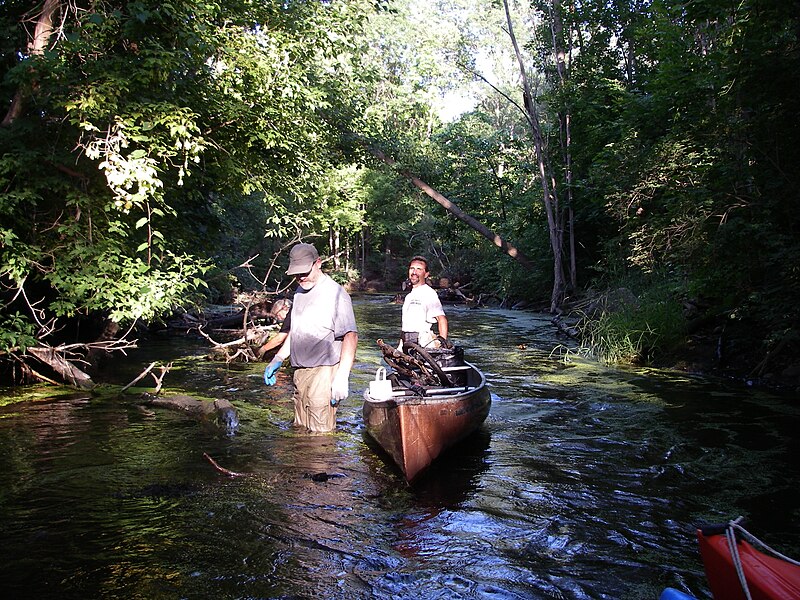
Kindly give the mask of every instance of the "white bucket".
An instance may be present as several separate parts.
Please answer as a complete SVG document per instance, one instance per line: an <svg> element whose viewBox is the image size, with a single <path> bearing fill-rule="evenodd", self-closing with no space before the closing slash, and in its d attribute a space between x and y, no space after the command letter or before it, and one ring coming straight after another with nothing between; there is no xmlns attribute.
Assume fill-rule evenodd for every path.
<svg viewBox="0 0 800 600"><path fill-rule="evenodd" d="M375 380L370 381L369 390L369 395L372 399L379 400L387 400L392 398L392 386L391 381L386 379L386 369L380 366L376 371Z"/></svg>

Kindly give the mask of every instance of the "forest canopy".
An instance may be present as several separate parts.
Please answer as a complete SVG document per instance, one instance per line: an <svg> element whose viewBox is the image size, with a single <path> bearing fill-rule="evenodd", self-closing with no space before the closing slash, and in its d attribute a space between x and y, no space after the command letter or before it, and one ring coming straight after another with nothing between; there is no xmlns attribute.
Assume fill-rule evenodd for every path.
<svg viewBox="0 0 800 600"><path fill-rule="evenodd" d="M109 350L126 345L132 327L148 327L174 313L229 298L232 288L279 293L287 248L299 239L316 243L337 278L359 288L397 289L408 256L428 254L435 274L461 283L476 296L528 303L559 314L589 306L581 301L625 289L635 300L582 321L584 337L601 350L610 338L636 340L625 360L647 360L682 343L697 330L714 336L728 354L742 353L756 374L793 364L800 348L800 229L798 222L800 23L796 3L775 0L674 2L650 0L497 2L395 0L88 2L0 0L2 36L0 162L0 356L18 377L29 373L31 349L49 349L75 360L100 338Z"/></svg>

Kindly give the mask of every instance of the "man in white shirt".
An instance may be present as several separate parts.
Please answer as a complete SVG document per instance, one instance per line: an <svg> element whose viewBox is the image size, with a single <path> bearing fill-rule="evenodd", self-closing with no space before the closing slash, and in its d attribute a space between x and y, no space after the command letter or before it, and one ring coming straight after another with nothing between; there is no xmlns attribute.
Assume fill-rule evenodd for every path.
<svg viewBox="0 0 800 600"><path fill-rule="evenodd" d="M427 258L420 256L414 256L409 263L408 276L412 289L405 298L402 310L402 341L416 343L423 347L433 348L438 347L439 343L431 327L435 322L438 327L438 336L446 340L448 335L448 322L437 294L427 283L429 275Z"/></svg>

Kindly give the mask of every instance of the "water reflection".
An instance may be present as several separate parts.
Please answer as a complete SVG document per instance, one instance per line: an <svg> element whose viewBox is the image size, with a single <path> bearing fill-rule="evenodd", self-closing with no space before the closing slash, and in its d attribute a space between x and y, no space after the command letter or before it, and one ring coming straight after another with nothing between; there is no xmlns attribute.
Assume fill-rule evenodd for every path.
<svg viewBox="0 0 800 600"><path fill-rule="evenodd" d="M441 510L458 508L475 492L480 483L481 474L485 472L489 465L489 452L491 435L487 428L481 428L473 435L448 450L425 472L415 480L412 491L418 505L423 506L430 506Z"/></svg>
<svg viewBox="0 0 800 600"><path fill-rule="evenodd" d="M115 366L119 383L127 383L153 360L174 361L165 384L185 394L229 399L239 409L240 427L232 437L170 410L143 409L132 399L95 399L84 395L44 398L0 407L0 590L16 598L269 598L655 598L667 584L704 596L705 584L692 530L692 523L747 514L753 531L787 553L800 556L798 440L799 408L786 399L694 377L649 370L607 370L587 361L561 362L550 351L561 342L545 317L509 311L447 307L453 335L488 377L493 395L492 411L480 432L444 455L411 487L396 468L364 440L359 397L380 361L376 338L392 339L401 309L380 297L355 301L361 339L349 399L341 408L335 434L313 437L293 431L289 370L273 389L262 385L263 364L232 368L205 360L205 341L197 339L162 340ZM203 452L225 467L249 475L232 479L211 467Z"/></svg>

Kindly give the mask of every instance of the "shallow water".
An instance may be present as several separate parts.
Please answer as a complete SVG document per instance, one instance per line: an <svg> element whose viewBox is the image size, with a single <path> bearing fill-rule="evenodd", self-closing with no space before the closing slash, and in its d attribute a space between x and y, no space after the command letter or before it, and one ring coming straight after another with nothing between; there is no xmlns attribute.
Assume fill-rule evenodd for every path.
<svg viewBox="0 0 800 600"><path fill-rule="evenodd" d="M39 397L3 405L18 390L0 397L0 589L13 598L433 598L654 599L668 585L708 598L692 525L747 515L752 532L778 549L800 557L800 471L796 464L800 418L797 401L720 382L651 370L611 370L584 360L563 364L551 351L562 343L546 316L512 311L447 307L453 338L465 347L468 359L485 371L493 394L492 412L480 432L441 459L414 488L366 442L360 416L360 394L380 363L375 338L395 338L400 309L379 296L355 301L361 341L349 399L342 407L335 435L309 436L292 431L289 372L282 368L275 388L263 386L263 364L229 367L203 359L208 343L197 338L159 339L112 366L117 383L128 383L152 361L174 362L164 384L173 391L233 401L240 413L240 427L233 436L174 411L142 407L135 398L100 400L85 394ZM233 479L212 468L203 452L227 468L250 475ZM325 482L309 477L321 473L331 475Z"/></svg>

